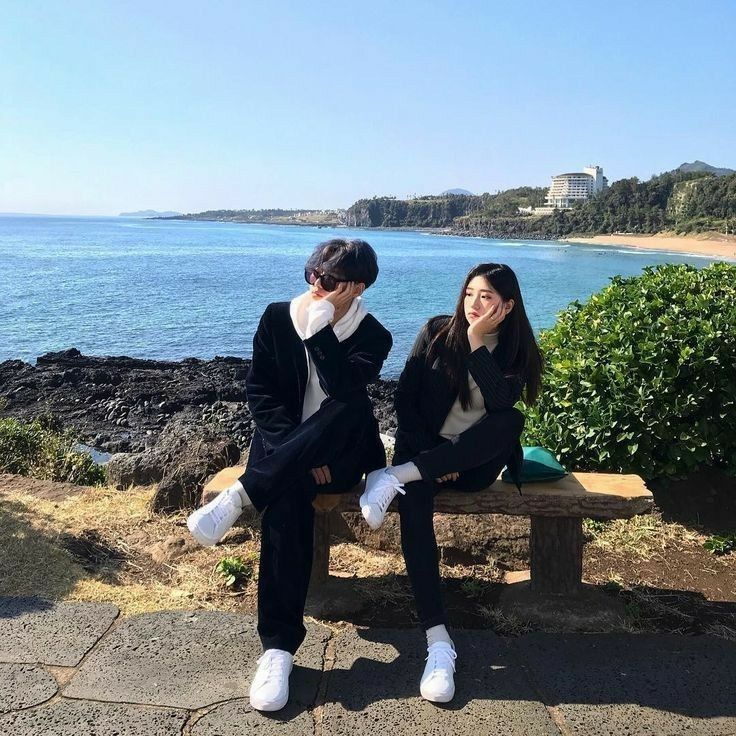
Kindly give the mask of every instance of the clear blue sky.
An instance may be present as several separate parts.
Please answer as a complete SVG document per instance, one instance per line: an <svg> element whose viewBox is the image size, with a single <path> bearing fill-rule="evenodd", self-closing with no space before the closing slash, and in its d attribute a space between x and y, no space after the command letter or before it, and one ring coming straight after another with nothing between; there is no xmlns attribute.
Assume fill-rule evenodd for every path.
<svg viewBox="0 0 736 736"><path fill-rule="evenodd" d="M633 175L645 178L696 158L736 169L736 4L733 0L578 2L407 1L337 2L137 2L4 0L0 25L0 211L99 214L146 208L198 211L210 208L347 207L357 198L379 194L436 193L455 186L482 193L526 184L547 185L550 175L598 162L611 180Z"/></svg>

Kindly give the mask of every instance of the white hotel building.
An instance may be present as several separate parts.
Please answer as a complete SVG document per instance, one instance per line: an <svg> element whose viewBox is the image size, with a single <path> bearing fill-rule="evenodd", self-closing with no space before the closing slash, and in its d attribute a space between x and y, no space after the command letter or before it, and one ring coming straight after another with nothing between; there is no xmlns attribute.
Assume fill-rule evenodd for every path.
<svg viewBox="0 0 736 736"><path fill-rule="evenodd" d="M603 169L598 166L590 166L583 169L583 172L575 173L568 173L554 176L545 201L545 206L560 209L569 209L577 202L586 200L606 188L608 180L603 175Z"/></svg>
<svg viewBox="0 0 736 736"><path fill-rule="evenodd" d="M569 209L577 202L584 201L605 189L608 183L601 167L592 165L579 172L561 174L552 177L552 183L548 191L544 206L535 208L520 208L520 213L551 214L555 209L562 210Z"/></svg>

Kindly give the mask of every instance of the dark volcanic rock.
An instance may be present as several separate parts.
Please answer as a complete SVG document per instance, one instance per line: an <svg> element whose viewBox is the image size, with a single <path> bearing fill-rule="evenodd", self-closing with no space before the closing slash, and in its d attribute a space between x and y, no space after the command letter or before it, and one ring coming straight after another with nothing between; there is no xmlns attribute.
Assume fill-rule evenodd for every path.
<svg viewBox="0 0 736 736"><path fill-rule="evenodd" d="M195 505L201 492L201 486L208 477L224 467L236 464L240 457L238 445L219 427L211 423L202 423L200 414L188 407L172 419L166 426L154 447L138 453L121 453L113 455L108 465L108 483L121 491L131 484L140 485L159 484L153 503L154 509L164 511Z"/></svg>
<svg viewBox="0 0 736 736"><path fill-rule="evenodd" d="M193 408L201 415L224 399L227 405L220 403L216 411L209 412L208 419L221 419L223 431L242 447L247 447L252 433L248 423L239 420L250 419L245 402L245 380L250 361L234 358L216 358L210 361L190 360L179 362L144 360L125 357L104 357L84 356L74 348L40 356L35 367L17 360L0 363L0 394L6 401L0 415L29 420L48 413L75 431L81 442L107 452L139 452L154 445L163 428L179 412ZM193 421L200 421L195 414L190 415Z"/></svg>
<svg viewBox="0 0 736 736"><path fill-rule="evenodd" d="M163 457L153 449L136 453L116 453L110 459L107 465L107 478L109 485L121 490L131 485L146 486L160 481L164 471Z"/></svg>
<svg viewBox="0 0 736 736"><path fill-rule="evenodd" d="M208 361L192 358L178 362L137 359L124 356L106 357L86 356L73 348L39 356L35 366L14 359L0 363L0 416L29 420L50 414L60 426L72 429L81 442L104 452L125 454L111 459L109 470L111 484L123 488L133 483L143 485L161 481L160 508L167 508L190 502L196 497L203 474L214 472L247 451L255 427L246 402L245 380L250 366L250 360L232 357L217 357ZM393 434L395 427L393 404L394 382L377 381L368 388L382 432Z"/></svg>
<svg viewBox="0 0 736 736"><path fill-rule="evenodd" d="M147 452L160 458L163 471L161 480L151 505L155 511L169 511L179 508L196 506L202 487L207 478L223 468L236 464L241 456L238 445L211 424L200 425L196 420L192 421L186 412L173 419L164 430L155 448Z"/></svg>

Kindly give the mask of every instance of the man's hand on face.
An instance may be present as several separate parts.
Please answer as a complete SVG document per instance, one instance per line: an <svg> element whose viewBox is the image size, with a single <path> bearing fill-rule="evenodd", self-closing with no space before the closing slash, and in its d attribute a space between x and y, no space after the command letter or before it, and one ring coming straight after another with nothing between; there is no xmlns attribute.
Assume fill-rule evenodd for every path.
<svg viewBox="0 0 736 736"><path fill-rule="evenodd" d="M324 300L332 303L335 308L335 316L341 317L353 299L362 294L366 288L364 283L348 282L339 282L334 291L328 293L324 298Z"/></svg>

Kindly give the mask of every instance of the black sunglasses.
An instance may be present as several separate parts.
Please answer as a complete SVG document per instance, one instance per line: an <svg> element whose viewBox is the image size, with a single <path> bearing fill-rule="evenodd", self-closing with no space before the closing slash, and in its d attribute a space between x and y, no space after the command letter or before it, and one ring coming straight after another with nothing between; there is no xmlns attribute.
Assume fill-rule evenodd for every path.
<svg viewBox="0 0 736 736"><path fill-rule="evenodd" d="M330 292L334 291L339 283L345 283L349 281L348 279L339 279L329 274L323 273L315 269L309 269L305 268L304 276L307 283L313 286L319 278L321 288L325 291Z"/></svg>

